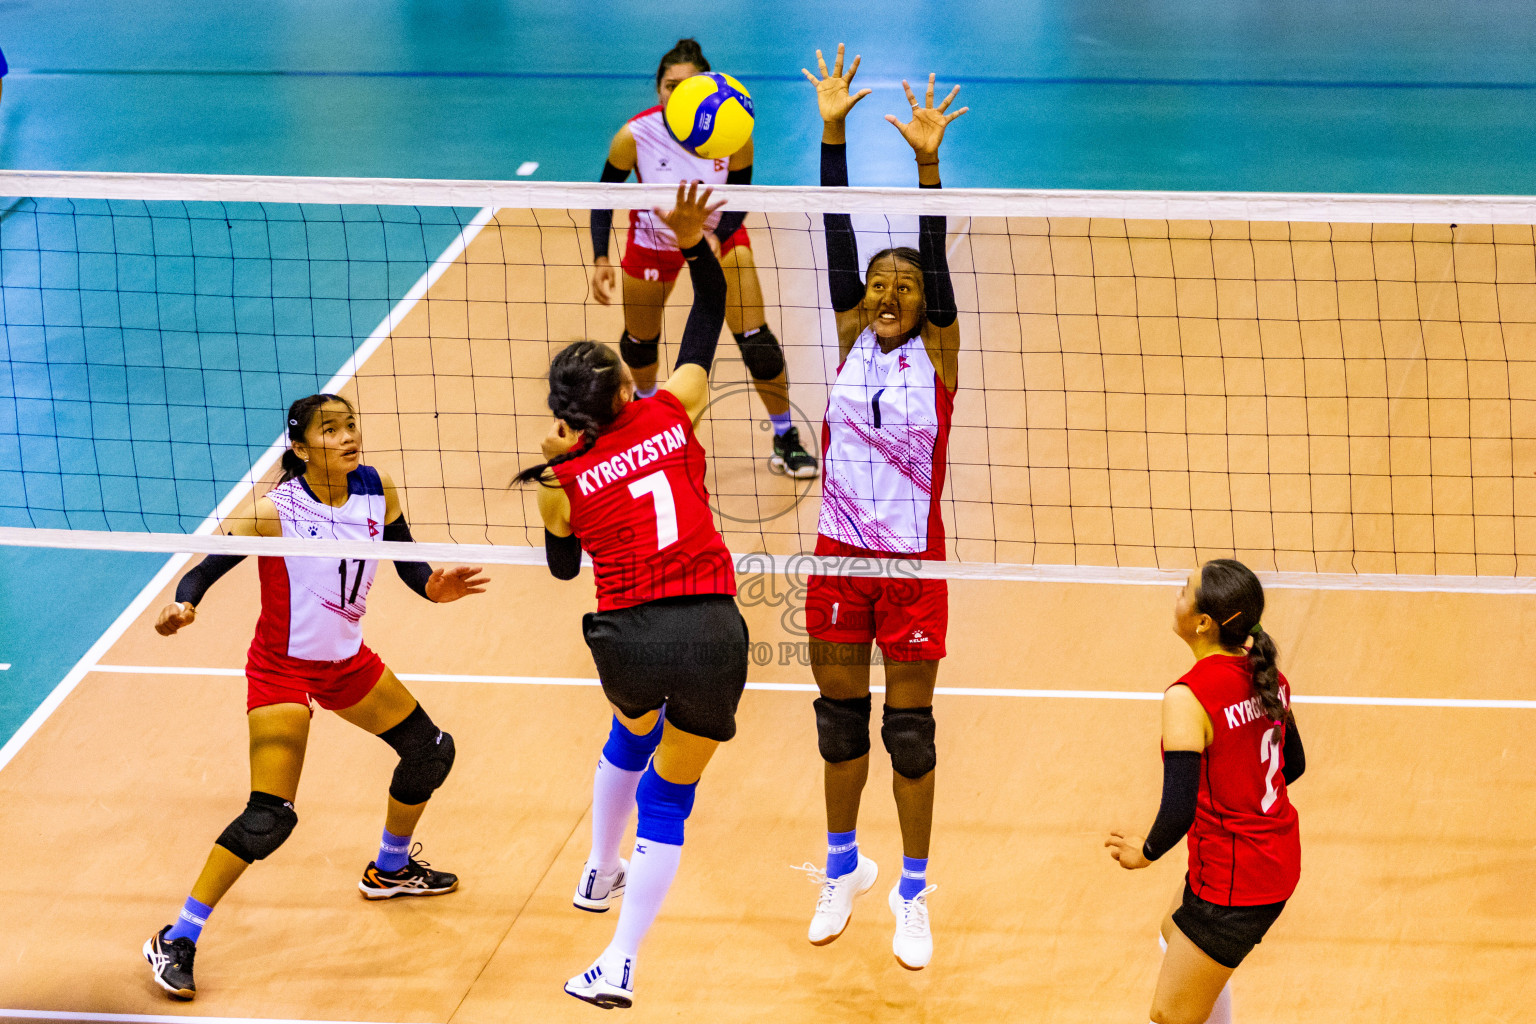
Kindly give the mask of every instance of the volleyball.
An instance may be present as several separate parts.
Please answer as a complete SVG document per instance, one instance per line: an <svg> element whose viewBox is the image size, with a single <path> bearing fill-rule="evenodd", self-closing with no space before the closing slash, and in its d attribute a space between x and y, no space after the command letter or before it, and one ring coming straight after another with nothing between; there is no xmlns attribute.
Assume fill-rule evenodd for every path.
<svg viewBox="0 0 1536 1024"><path fill-rule="evenodd" d="M705 159L725 159L740 150L751 137L754 124L754 106L749 93L739 81L728 75L710 72L689 77L676 86L665 108L664 119L671 134L684 148Z"/></svg>

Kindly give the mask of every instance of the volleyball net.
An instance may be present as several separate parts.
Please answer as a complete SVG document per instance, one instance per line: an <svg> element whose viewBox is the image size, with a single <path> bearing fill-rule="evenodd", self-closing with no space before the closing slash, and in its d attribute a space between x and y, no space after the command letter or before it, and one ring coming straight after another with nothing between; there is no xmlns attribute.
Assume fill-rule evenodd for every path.
<svg viewBox="0 0 1536 1024"><path fill-rule="evenodd" d="M839 353L827 291L822 212L852 213L862 259L890 245L916 244L918 215L943 212L962 341L942 505L951 559L922 575L1163 582L1211 557L1234 556L1263 571L1333 580L1388 574L1430 589L1526 589L1536 558L1536 199L722 187L730 209L745 211L768 324L784 346L795 423L814 454ZM0 279L0 543L113 549L293 553L320 543L221 536L221 523L275 482L288 403L313 391L338 391L358 405L366 460L394 476L418 540L415 557L475 562L540 563L543 534L532 491L509 486L514 473L535 461L550 420L545 375L552 354L579 337L618 343L623 307L593 299L589 210L670 206L672 186L0 172ZM814 547L821 486L769 472L773 432L735 345L723 331L699 436L709 455L707 484L727 546L777 569ZM691 296L685 271L665 312L660 367L669 371ZM625 215L609 250L618 262Z"/></svg>

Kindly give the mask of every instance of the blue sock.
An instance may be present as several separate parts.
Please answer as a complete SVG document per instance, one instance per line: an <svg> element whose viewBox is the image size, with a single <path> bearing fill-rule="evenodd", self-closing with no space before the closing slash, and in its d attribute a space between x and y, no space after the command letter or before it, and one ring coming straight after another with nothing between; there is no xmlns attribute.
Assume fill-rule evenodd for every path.
<svg viewBox="0 0 1536 1024"><path fill-rule="evenodd" d="M903 868L899 884L899 895L904 900L910 900L917 896L926 886L926 870L928 862L928 858L915 858L903 856Z"/></svg>
<svg viewBox="0 0 1536 1024"><path fill-rule="evenodd" d="M393 872L407 865L411 836L397 836L385 829L382 834L380 849L375 864L380 871Z"/></svg>
<svg viewBox="0 0 1536 1024"><path fill-rule="evenodd" d="M769 414L769 418L773 426L775 436L781 436L787 432L792 426L792 414L788 411L781 414Z"/></svg>
<svg viewBox="0 0 1536 1024"><path fill-rule="evenodd" d="M854 870L857 866L859 856L855 830L839 833L827 832L828 850L825 875L829 878L840 877Z"/></svg>
<svg viewBox="0 0 1536 1024"><path fill-rule="evenodd" d="M167 942L179 938L187 938L196 943L199 939L204 926L213 908L205 905L189 896L186 901L178 917L165 937Z"/></svg>

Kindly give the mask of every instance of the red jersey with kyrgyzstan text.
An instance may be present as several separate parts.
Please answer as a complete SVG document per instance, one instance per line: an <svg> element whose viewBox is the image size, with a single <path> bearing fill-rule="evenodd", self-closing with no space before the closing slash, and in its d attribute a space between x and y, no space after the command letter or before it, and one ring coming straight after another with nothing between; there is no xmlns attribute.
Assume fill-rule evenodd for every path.
<svg viewBox="0 0 1536 1024"><path fill-rule="evenodd" d="M570 501L572 529L593 560L599 611L630 607L659 598L688 595L736 595L734 564L714 522L705 485L705 454L682 403L664 388L648 399L632 400L601 434L592 450L553 468Z"/></svg>
<svg viewBox="0 0 1536 1024"><path fill-rule="evenodd" d="M1189 686L1212 722L1213 737L1203 756L1196 819L1188 837L1189 881L1195 894L1208 902L1230 906L1257 906L1289 899L1300 878L1300 845L1297 813L1289 800L1283 774L1284 724L1265 717L1259 700L1254 694L1246 655L1216 655L1201 658L1177 683ZM1290 686L1281 674L1278 688L1284 705L1290 706Z"/></svg>

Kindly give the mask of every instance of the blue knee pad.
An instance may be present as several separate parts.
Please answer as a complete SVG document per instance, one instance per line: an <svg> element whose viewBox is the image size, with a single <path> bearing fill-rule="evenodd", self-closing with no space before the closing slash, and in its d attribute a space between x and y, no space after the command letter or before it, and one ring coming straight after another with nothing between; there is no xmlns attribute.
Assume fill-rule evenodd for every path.
<svg viewBox="0 0 1536 1024"><path fill-rule="evenodd" d="M665 717L664 709L653 730L647 734L639 735L630 731L615 717L612 723L609 737L603 748L603 756L615 767L625 771L644 771L661 738Z"/></svg>
<svg viewBox="0 0 1536 1024"><path fill-rule="evenodd" d="M682 785L669 782L661 778L653 766L641 778L637 792L637 839L681 846L684 840L684 824L693 809L697 783Z"/></svg>

